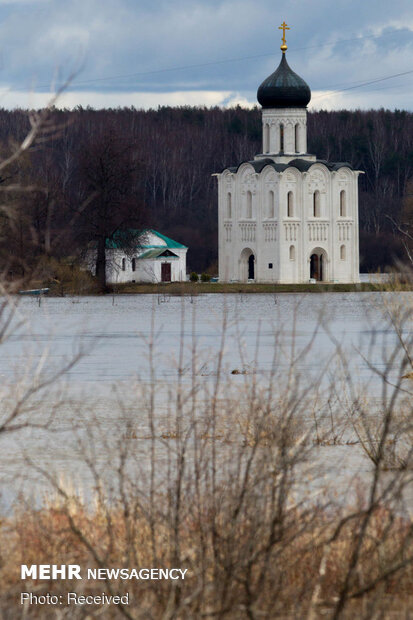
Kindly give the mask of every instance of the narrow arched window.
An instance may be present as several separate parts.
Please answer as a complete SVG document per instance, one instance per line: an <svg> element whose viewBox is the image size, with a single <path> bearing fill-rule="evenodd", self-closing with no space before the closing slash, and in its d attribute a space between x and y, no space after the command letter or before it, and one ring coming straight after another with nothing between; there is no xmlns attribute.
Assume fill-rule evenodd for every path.
<svg viewBox="0 0 413 620"><path fill-rule="evenodd" d="M289 191L287 197L287 216L289 217L293 217L294 215L293 193L292 191Z"/></svg>
<svg viewBox="0 0 413 620"><path fill-rule="evenodd" d="M341 260L345 260L346 258L346 247L345 245L341 245L340 250L340 258Z"/></svg>
<svg viewBox="0 0 413 620"><path fill-rule="evenodd" d="M268 217L270 218L274 218L275 216L275 197L274 193L271 189L269 192L268 201Z"/></svg>
<svg viewBox="0 0 413 620"><path fill-rule="evenodd" d="M232 197L231 193L228 193L227 196L227 218L230 219L231 219L232 215Z"/></svg>
<svg viewBox="0 0 413 620"><path fill-rule="evenodd" d="M252 194L249 190L247 193L247 202L246 217L249 219L253 218L252 217Z"/></svg>
<svg viewBox="0 0 413 620"><path fill-rule="evenodd" d="M345 190L342 190L340 193L340 217L345 217L346 215L346 194Z"/></svg>
<svg viewBox="0 0 413 620"><path fill-rule="evenodd" d="M126 267L126 259L124 258L122 258L122 264L121 262L122 271L125 271Z"/></svg>
<svg viewBox="0 0 413 620"><path fill-rule="evenodd" d="M320 194L319 190L316 190L313 195L313 217L320 217Z"/></svg>
<svg viewBox="0 0 413 620"><path fill-rule="evenodd" d="M280 124L280 152L284 152L284 125L282 124Z"/></svg>
<svg viewBox="0 0 413 620"><path fill-rule="evenodd" d="M299 124L297 123L294 130L295 132L295 152L298 153L300 152L299 135Z"/></svg>
<svg viewBox="0 0 413 620"><path fill-rule="evenodd" d="M136 270L136 258L132 258L131 263L131 267L133 272L137 271Z"/></svg>
<svg viewBox="0 0 413 620"><path fill-rule="evenodd" d="M270 126L271 125L267 124L265 126L265 130L264 141L265 139L264 151L265 153L269 153L270 151Z"/></svg>
<svg viewBox="0 0 413 620"><path fill-rule="evenodd" d="M291 245L289 249L289 256L290 260L294 261L295 259L295 246Z"/></svg>

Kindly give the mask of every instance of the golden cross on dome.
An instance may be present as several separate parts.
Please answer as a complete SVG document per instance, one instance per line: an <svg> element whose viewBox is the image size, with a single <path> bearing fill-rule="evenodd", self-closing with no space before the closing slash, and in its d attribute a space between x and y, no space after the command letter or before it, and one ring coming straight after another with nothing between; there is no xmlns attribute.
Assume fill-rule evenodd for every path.
<svg viewBox="0 0 413 620"><path fill-rule="evenodd" d="M290 30L290 27L283 21L282 25L278 28L282 30L283 30L283 35L282 40L283 44L280 49L281 49L284 54L287 49L285 34L286 30Z"/></svg>

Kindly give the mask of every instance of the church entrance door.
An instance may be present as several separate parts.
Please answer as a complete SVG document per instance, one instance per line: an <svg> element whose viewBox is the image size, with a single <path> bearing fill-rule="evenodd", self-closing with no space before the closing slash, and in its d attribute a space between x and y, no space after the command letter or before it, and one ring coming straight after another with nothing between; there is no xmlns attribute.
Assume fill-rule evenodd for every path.
<svg viewBox="0 0 413 620"><path fill-rule="evenodd" d="M325 281L325 254L323 250L319 250L310 255L310 278L319 281Z"/></svg>
<svg viewBox="0 0 413 620"><path fill-rule="evenodd" d="M249 257L248 262L248 279L253 280L255 279L255 263L254 256L252 253Z"/></svg>
<svg viewBox="0 0 413 620"><path fill-rule="evenodd" d="M310 258L310 278L318 280L320 280L319 273L319 258L317 254L312 254Z"/></svg>
<svg viewBox="0 0 413 620"><path fill-rule="evenodd" d="M161 281L164 282L171 282L171 264L169 263L162 263L161 266Z"/></svg>
<svg viewBox="0 0 413 620"><path fill-rule="evenodd" d="M239 265L239 277L241 282L246 282L249 280L255 280L256 276L256 261L254 253L249 247L243 249L240 256Z"/></svg>

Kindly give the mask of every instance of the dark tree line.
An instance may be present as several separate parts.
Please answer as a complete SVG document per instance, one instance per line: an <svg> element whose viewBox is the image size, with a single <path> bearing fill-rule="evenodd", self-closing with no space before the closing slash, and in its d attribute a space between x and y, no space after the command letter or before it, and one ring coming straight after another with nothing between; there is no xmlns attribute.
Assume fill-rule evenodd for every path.
<svg viewBox="0 0 413 620"><path fill-rule="evenodd" d="M72 111L52 109L49 120L60 129L41 144L36 145L8 170L3 171L0 186L20 184L34 188L25 196L4 192L3 203L15 205L12 220L0 211L0 261L13 255L15 268L19 269L32 256L53 255L57 258L75 258L92 242L102 252L104 238L113 236L119 230L146 226L157 229L189 246L188 262L191 270L213 269L217 259L217 210L216 181L210 175L252 157L261 150L261 114L259 110L161 107L157 110L143 111L131 108L99 110L78 108ZM371 270L393 264L394 259L406 257L402 231L411 230L413 165L413 114L402 111L371 110L367 111L311 112L308 118L309 151L324 159L349 162L366 173L360 177L360 223L362 268ZM0 111L0 156L5 157L25 136L29 128L29 114L23 110Z"/></svg>

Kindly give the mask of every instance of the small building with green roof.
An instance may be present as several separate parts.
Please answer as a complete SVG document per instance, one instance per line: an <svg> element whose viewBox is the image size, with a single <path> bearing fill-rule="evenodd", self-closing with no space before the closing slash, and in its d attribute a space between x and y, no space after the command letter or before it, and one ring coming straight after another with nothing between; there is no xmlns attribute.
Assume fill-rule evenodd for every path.
<svg viewBox="0 0 413 620"><path fill-rule="evenodd" d="M131 248L125 249L122 243L117 243L115 238L106 242L106 281L111 284L133 282L151 283L166 282L177 282L186 280L186 256L188 247L152 229L144 231L138 238L135 249Z"/></svg>

